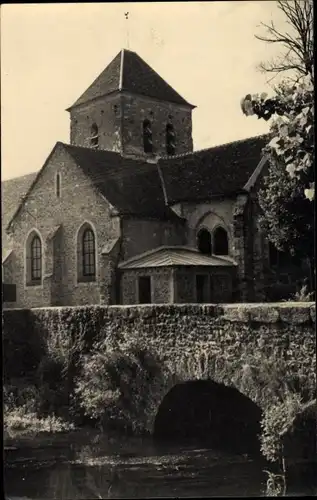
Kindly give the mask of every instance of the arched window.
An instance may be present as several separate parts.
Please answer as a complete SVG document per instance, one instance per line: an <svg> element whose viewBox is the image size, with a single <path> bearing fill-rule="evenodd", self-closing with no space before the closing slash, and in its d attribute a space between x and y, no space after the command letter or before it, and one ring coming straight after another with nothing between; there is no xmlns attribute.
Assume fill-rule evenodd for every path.
<svg viewBox="0 0 317 500"><path fill-rule="evenodd" d="M99 146L99 137L98 126L94 123L91 127L91 131L90 144L92 148L98 148Z"/></svg>
<svg viewBox="0 0 317 500"><path fill-rule="evenodd" d="M60 187L61 182L60 182L61 180L60 175L61 174L57 173L56 178L56 194L57 198L60 198L61 191L60 189L61 185Z"/></svg>
<svg viewBox="0 0 317 500"><path fill-rule="evenodd" d="M41 281L42 275L42 247L40 238L36 235L32 238L31 245L31 280L34 281Z"/></svg>
<svg viewBox="0 0 317 500"><path fill-rule="evenodd" d="M215 229L214 234L214 239L213 243L214 249L214 254L217 255L228 255L229 251L228 244L228 238L227 233L225 229L221 227L219 227Z"/></svg>
<svg viewBox="0 0 317 500"><path fill-rule="evenodd" d="M82 243L82 256L83 276L90 277L95 277L96 272L95 257L95 237L92 229L88 228L83 232Z"/></svg>
<svg viewBox="0 0 317 500"><path fill-rule="evenodd" d="M77 282L88 282L95 281L97 276L97 252L96 233L91 224L87 221L85 221L78 230L76 237L77 272Z"/></svg>
<svg viewBox="0 0 317 500"><path fill-rule="evenodd" d="M173 125L169 123L169 124L166 125L166 151L168 155L174 155L175 153L176 146L175 143L175 134Z"/></svg>
<svg viewBox="0 0 317 500"><path fill-rule="evenodd" d="M25 282L26 286L37 286L42 284L43 272L43 247L42 240L37 230L33 229L28 235L25 245Z"/></svg>
<svg viewBox="0 0 317 500"><path fill-rule="evenodd" d="M148 120L144 120L143 125L143 142L144 152L147 153L152 153L153 151L152 132L151 126L151 122Z"/></svg>
<svg viewBox="0 0 317 500"><path fill-rule="evenodd" d="M202 228L199 232L197 236L197 245L200 252L207 255L211 255L212 253L212 245L211 236L210 232L206 229Z"/></svg>

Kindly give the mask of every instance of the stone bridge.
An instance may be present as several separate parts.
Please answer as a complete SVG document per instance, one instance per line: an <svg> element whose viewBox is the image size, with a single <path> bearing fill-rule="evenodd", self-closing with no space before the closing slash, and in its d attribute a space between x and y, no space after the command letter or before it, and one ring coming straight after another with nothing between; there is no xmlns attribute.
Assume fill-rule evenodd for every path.
<svg viewBox="0 0 317 500"><path fill-rule="evenodd" d="M160 374L144 387L147 402L145 410L139 424L142 429L153 432L157 415L164 399L174 386L187 382L208 380L234 389L257 405L262 410L273 403L277 397L285 397L288 391L297 391L305 401L315 398L316 378L315 303L284 303L273 304L187 305L100 306L49 308L28 310L4 310L4 321L12 325L19 316L27 314L28 325L32 324L44 338L67 338L83 330L89 342L94 338L105 338L121 347L137 344L143 346L159 360Z"/></svg>

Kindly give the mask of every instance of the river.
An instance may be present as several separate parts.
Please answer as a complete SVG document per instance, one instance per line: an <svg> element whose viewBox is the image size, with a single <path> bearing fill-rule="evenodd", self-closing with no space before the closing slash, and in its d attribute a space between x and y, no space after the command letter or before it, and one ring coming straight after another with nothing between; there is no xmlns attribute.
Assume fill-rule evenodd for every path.
<svg viewBox="0 0 317 500"><path fill-rule="evenodd" d="M6 500L30 499L34 500L45 499L71 500L104 498L213 497L226 496L233 497L266 496L266 475L262 470L268 467L261 458L205 447L199 442L176 443L155 441L150 437L145 438L103 434L90 430L82 430L62 435L56 435L52 437L39 437L32 440L21 441L5 452L5 468L4 475ZM300 495L311 494L304 484L288 495Z"/></svg>

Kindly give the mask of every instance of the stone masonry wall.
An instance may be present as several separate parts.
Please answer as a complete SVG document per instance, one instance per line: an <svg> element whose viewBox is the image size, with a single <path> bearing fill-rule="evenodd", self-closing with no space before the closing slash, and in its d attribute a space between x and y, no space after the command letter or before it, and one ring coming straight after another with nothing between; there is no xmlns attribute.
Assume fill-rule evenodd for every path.
<svg viewBox="0 0 317 500"><path fill-rule="evenodd" d="M278 398L283 398L290 387L301 395L304 403L314 398L316 393L316 366L315 303L275 303L277 304L196 305L103 306L48 308L28 310L4 310L4 349L6 362L10 364L10 357L16 356L15 342L20 342L25 332L20 330L24 321L27 338L36 338L35 331L40 342L45 344L51 338L63 343L76 336L80 330L85 332L86 353L94 340L108 339L122 348L137 344L160 359L161 373L144 388L147 402L140 428L152 432L157 411L164 397L174 385L191 380L208 379L237 389L264 410ZM22 365L29 359L21 358Z"/></svg>
<svg viewBox="0 0 317 500"><path fill-rule="evenodd" d="M233 222L233 212L235 200L233 199L214 199L209 202L199 203L182 203L180 211L178 213L187 220L188 228L188 233L187 244L192 247L197 248L197 234L201 228L207 228L212 234L216 227L220 226L227 230L229 250L229 255L234 256Z"/></svg>
<svg viewBox="0 0 317 500"><path fill-rule="evenodd" d="M12 244L13 254L11 259L15 264L11 266L10 282L17 284L17 302L10 307L43 307L53 305L75 305L96 304L100 303L100 287L102 250L108 242L120 237L120 227L119 218L111 216L110 209L106 201L99 197L91 184L65 151L61 145L56 148L54 153L38 181L35 188L28 198L27 204L16 218L12 230ZM77 282L77 252L76 235L82 224L87 221L92 224L96 232L97 262L97 278L95 282ZM25 272L25 246L28 234L35 228L43 240L43 284L38 286L27 286ZM61 197L57 198L55 190L55 179L58 172L61 176ZM62 225L62 232L54 236L52 241L52 229Z"/></svg>
<svg viewBox="0 0 317 500"><path fill-rule="evenodd" d="M143 276L151 276L152 302L157 304L166 303L172 303L172 269L166 268L157 268L159 269L131 270L127 270L123 272L121 281L122 287L122 304L126 305L131 304L138 304L138 277Z"/></svg>
<svg viewBox="0 0 317 500"><path fill-rule="evenodd" d="M141 220L131 218L122 220L122 251L121 256L122 260L125 260L147 251L151 250L164 245L184 245L186 241L186 228L181 224L172 223L167 221L147 220Z"/></svg>
<svg viewBox="0 0 317 500"><path fill-rule="evenodd" d="M93 124L97 125L99 133L99 145L100 149L116 151L120 151L122 146L121 137L122 112L121 109L121 96L118 94L110 96L106 96L102 98L96 99L88 103L75 108L71 110L70 118L71 122L70 127L70 142L74 145L86 147L90 147L91 128Z"/></svg>
<svg viewBox="0 0 317 500"><path fill-rule="evenodd" d="M143 122L146 118L151 122L152 128L153 154L161 156L166 156L166 125L169 123L173 124L176 139L175 144L176 146L175 155L193 151L192 130L192 110L188 107L177 104L165 102L137 95L130 95L126 93L123 97L122 103L123 115L122 131L123 151L127 154L135 154L138 152L144 154L143 143Z"/></svg>

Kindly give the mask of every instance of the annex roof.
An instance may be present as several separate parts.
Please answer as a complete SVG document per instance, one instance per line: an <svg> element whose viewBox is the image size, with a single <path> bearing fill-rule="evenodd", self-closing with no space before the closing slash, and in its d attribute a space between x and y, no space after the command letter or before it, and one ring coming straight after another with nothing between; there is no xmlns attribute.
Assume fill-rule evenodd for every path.
<svg viewBox="0 0 317 500"><path fill-rule="evenodd" d="M122 262L117 266L121 269L136 269L157 267L186 266L209 266L213 267L217 266L226 267L230 266L231 267L237 265L231 257L209 256L202 254L196 249L188 247L176 246L162 246L150 251L138 255L132 258Z"/></svg>
<svg viewBox="0 0 317 500"><path fill-rule="evenodd" d="M166 196L169 204L185 201L199 201L207 200L216 195L230 195L242 191L261 160L263 147L267 144L267 136L257 136L190 153L169 158L161 158L159 162L166 192Z"/></svg>
<svg viewBox="0 0 317 500"><path fill-rule="evenodd" d="M102 72L72 106L68 110L92 100L112 93L118 91L125 91L150 97L165 101L186 105L195 108L182 97L157 73L136 53L126 49L122 49Z"/></svg>

